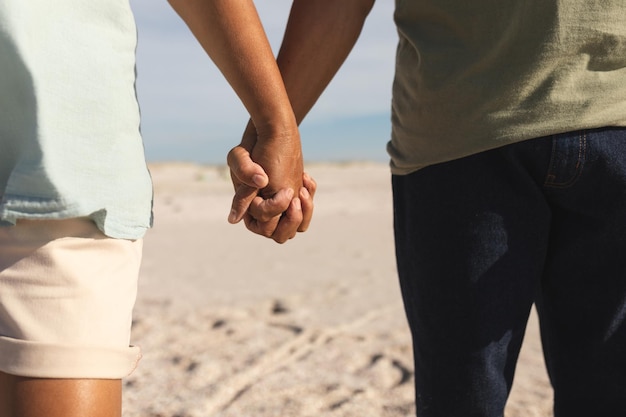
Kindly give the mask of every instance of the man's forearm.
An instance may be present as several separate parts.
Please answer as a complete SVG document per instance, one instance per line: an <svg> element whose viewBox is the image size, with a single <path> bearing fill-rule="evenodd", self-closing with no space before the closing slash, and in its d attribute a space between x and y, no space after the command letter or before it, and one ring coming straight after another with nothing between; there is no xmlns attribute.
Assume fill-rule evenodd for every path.
<svg viewBox="0 0 626 417"><path fill-rule="evenodd" d="M295 125L291 108L275 59L252 0L169 0L170 5L181 17L240 98L250 115L259 133L271 136L276 132L293 130Z"/></svg>
<svg viewBox="0 0 626 417"><path fill-rule="evenodd" d="M374 3L374 0L294 0L283 42L277 60L298 124L308 113L343 63L357 41L366 18Z"/></svg>

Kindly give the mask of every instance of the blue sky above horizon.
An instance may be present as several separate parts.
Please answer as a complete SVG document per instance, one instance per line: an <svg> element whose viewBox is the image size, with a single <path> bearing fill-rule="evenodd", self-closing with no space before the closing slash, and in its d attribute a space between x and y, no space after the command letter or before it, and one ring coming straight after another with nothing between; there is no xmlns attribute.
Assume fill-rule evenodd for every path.
<svg viewBox="0 0 626 417"><path fill-rule="evenodd" d="M244 107L225 80L165 0L131 0L139 32L139 43L137 53L137 89L142 115L142 129L148 161L180 160L222 165L229 149L238 143L248 117ZM397 36L392 22L393 0L379 0L375 4L354 50L331 84L302 124L301 133L306 161L387 160L385 146L390 134L390 109L395 47ZM278 50L291 4L290 0L256 0L256 4L274 52Z"/></svg>

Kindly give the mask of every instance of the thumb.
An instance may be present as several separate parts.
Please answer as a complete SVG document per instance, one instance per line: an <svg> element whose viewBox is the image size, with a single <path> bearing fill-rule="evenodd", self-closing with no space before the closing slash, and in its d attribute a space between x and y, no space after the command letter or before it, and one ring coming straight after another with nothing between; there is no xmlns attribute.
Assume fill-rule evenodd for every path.
<svg viewBox="0 0 626 417"><path fill-rule="evenodd" d="M232 224L238 223L241 220L248 210L249 206L257 195L258 189L241 184L236 187L235 194L232 201L231 210L227 221Z"/></svg>
<svg viewBox="0 0 626 417"><path fill-rule="evenodd" d="M260 165L256 163L252 160L249 152L241 146L236 146L228 153L227 162L233 176L240 182L247 185L247 186L259 189L267 186L269 182L268 176Z"/></svg>

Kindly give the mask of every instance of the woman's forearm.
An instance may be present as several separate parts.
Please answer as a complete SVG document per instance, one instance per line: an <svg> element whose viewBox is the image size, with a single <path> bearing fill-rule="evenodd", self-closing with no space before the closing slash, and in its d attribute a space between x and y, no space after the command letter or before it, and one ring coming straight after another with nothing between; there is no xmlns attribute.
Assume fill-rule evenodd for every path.
<svg viewBox="0 0 626 417"><path fill-rule="evenodd" d="M172 7L180 15L204 49L228 81L248 111L259 134L269 136L294 130L295 122L290 103L285 90L283 82L272 51L252 0L168 0Z"/></svg>

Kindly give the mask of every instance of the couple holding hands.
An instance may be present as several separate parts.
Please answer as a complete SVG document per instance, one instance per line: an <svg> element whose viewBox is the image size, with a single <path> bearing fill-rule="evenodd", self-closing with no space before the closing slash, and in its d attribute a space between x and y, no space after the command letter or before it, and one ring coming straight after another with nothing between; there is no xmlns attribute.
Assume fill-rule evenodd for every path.
<svg viewBox="0 0 626 417"><path fill-rule="evenodd" d="M399 34L391 108L392 130L387 149L391 159L396 257L403 300L413 340L417 416L422 417L502 417L531 307L537 307L546 364L554 391L554 417L590 416L619 417L626 415L626 87L626 6L622 0L474 0L397 0L394 17ZM0 417L120 417L122 378L132 372L141 356L138 347L128 346L143 234L152 224L152 186L144 158L135 85L136 30L128 0L4 0L0 5L0 224L0 266ZM314 180L304 173L298 126L351 52L374 0L294 0L280 52L274 57L252 0L169 0L244 104L251 117L240 142L227 156L235 191L228 222L244 222L248 229L282 244L308 228L313 214Z"/></svg>

